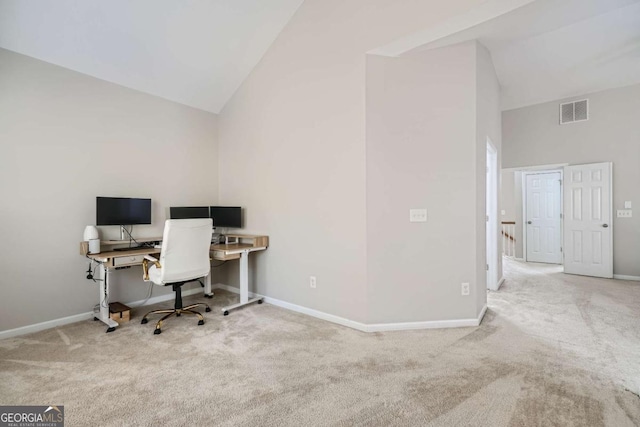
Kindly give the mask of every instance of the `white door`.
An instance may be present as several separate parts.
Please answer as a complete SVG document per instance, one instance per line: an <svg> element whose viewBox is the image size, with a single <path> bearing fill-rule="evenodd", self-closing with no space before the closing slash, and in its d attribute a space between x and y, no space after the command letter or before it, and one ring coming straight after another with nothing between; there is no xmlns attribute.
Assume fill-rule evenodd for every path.
<svg viewBox="0 0 640 427"><path fill-rule="evenodd" d="M562 264L562 254L561 249L562 243L561 186L561 171L527 174L526 183L526 261L558 264Z"/></svg>
<svg viewBox="0 0 640 427"><path fill-rule="evenodd" d="M598 163L565 167L564 210L565 214L564 229L565 253L564 265L566 273L609 278L613 278L612 227L612 163Z"/></svg>

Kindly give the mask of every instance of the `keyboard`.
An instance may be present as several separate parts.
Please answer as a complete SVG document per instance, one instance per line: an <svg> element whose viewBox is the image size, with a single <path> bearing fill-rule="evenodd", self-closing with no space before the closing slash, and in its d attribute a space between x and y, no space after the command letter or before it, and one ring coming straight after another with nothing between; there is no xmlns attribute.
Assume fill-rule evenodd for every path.
<svg viewBox="0 0 640 427"><path fill-rule="evenodd" d="M148 246L139 246L135 247L130 247L118 248L114 248L113 251L126 251L140 249L149 249L152 247Z"/></svg>

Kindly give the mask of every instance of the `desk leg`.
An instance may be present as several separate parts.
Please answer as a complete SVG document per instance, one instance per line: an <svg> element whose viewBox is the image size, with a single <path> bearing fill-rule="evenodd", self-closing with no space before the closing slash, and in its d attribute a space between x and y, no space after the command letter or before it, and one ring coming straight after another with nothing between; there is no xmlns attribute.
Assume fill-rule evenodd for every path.
<svg viewBox="0 0 640 427"><path fill-rule="evenodd" d="M208 275L204 278L204 296L207 298L212 298L214 294L212 291L211 286L211 270Z"/></svg>
<svg viewBox="0 0 640 427"><path fill-rule="evenodd" d="M257 298L249 299L249 288L248 265L248 261L249 251L244 251L240 253L239 265L240 287L240 303L229 306L222 308L222 311L225 316L228 315L230 310L249 304L256 302L260 304L262 303L262 298Z"/></svg>
<svg viewBox="0 0 640 427"><path fill-rule="evenodd" d="M99 311L98 315L94 317L94 320L100 320L108 326L107 332L111 332L115 330L115 328L119 326L118 323L110 318L109 313L108 299L109 293L109 270L104 267L104 264L100 263L98 270L98 278L100 286L100 292L98 301L99 303Z"/></svg>
<svg viewBox="0 0 640 427"><path fill-rule="evenodd" d="M245 251L241 253L239 261L239 269L240 291L240 303L245 305L248 301L249 297L248 269L248 252Z"/></svg>

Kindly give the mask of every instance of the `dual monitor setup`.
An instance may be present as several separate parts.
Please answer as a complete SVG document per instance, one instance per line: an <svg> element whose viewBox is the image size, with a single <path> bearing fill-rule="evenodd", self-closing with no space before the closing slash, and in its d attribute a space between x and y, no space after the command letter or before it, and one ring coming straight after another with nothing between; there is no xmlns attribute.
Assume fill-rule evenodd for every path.
<svg viewBox="0 0 640 427"><path fill-rule="evenodd" d="M171 219L212 218L214 227L242 228L241 207L213 206L201 206L197 207L170 207L170 215Z"/></svg>
<svg viewBox="0 0 640 427"><path fill-rule="evenodd" d="M143 198L96 197L96 226L126 226L152 224L151 199ZM203 206L199 207L170 207L170 219L211 218L215 227L242 228L242 222L241 207L215 206Z"/></svg>

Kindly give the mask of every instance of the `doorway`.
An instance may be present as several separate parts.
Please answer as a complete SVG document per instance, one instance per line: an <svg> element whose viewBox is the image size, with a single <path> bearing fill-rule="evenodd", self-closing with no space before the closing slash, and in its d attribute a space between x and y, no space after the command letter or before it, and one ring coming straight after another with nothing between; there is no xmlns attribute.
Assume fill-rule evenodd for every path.
<svg viewBox="0 0 640 427"><path fill-rule="evenodd" d="M562 171L542 171L524 174L525 187L524 196L524 220L525 260L529 262L536 262L554 264L562 264Z"/></svg>

